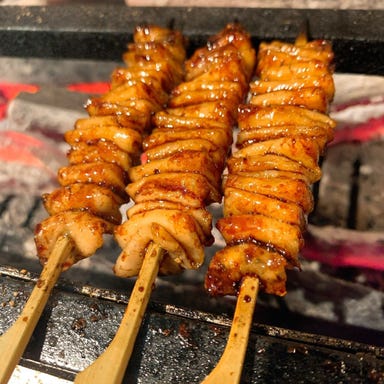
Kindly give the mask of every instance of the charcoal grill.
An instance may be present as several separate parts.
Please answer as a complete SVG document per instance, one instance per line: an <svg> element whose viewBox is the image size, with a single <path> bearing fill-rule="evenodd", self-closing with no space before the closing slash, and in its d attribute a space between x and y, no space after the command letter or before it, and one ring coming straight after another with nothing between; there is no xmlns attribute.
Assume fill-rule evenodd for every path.
<svg viewBox="0 0 384 384"><path fill-rule="evenodd" d="M384 40L383 11L199 8L131 8L120 6L53 6L49 7L0 7L0 62L14 65L8 75L16 81L35 82L22 69L26 61L40 74L46 70L46 76L41 82L55 82L60 85L77 81L107 80L112 68L118 63L135 26L141 23L154 23L181 29L189 38L191 51L202 44L228 22L239 21L250 33L256 47L260 41L275 39L294 40L301 25L308 24L311 38L325 38L333 41L337 72L384 75ZM290 271L287 298L281 299L260 294L255 316L242 379L242 383L320 383L378 383L384 380L384 322L382 306L384 295L381 291L323 274L308 262L302 272ZM159 279L140 332L135 350L126 373L125 382L146 383L199 383L218 361L227 340L234 302L232 298L213 299L206 296L201 286L204 273L203 267L199 272L187 272L181 276ZM47 306L21 362L25 366L71 380L76 372L84 368L100 354L111 340L117 328L134 281L118 279L98 269L97 264L116 257L118 250L112 242L102 252L91 259L85 270L80 267L63 275ZM31 233L34 225L44 214L37 194L17 191L1 195L0 218L3 228L0 246L0 332L4 331L17 316L29 295L40 269L37 260L25 259L20 245ZM316 225L325 218L320 209L313 220ZM18 216L11 221L3 219L16 212ZM343 224L354 227L348 215ZM64 65L77 71L62 71ZM302 302L300 312L293 309ZM354 315L349 314L351 307L355 307Z"/></svg>

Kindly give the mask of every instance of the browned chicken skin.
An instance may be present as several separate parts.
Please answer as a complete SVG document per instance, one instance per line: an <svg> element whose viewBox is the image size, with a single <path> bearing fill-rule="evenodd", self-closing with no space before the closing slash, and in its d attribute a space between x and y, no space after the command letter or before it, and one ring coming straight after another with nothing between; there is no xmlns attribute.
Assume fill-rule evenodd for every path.
<svg viewBox="0 0 384 384"><path fill-rule="evenodd" d="M281 42L262 43L259 48L256 74L258 78L251 83L249 103L240 107L238 118L239 133L236 144L237 149L228 160L228 174L224 181L224 218L218 219L217 226L227 245L213 256L208 269L205 282L206 289L213 295L236 295L244 276L254 276L258 278L262 288L268 293L283 296L286 292L286 268L300 267L299 254L304 244L303 236L306 226L306 218L313 208L313 199L310 184L319 180L321 173L318 163L327 143L332 140L335 122L327 116L328 106L334 95L333 70L332 65L333 53L330 45L322 40L307 42L300 38L294 45Z"/></svg>
<svg viewBox="0 0 384 384"><path fill-rule="evenodd" d="M246 242L239 244L226 247L216 253L214 261L210 264L205 283L212 293L219 293L222 295L232 295L239 290L240 283L244 276L250 275L258 277L265 292L281 296L285 294L286 290L286 270L287 262L284 256L272 249L255 244L251 242Z"/></svg>
<svg viewBox="0 0 384 384"><path fill-rule="evenodd" d="M304 210L299 205L294 202L284 201L273 196L269 196L261 193L253 192L242 189L238 186L235 188L226 185L224 198L227 200L224 209L224 217L243 215L241 214L253 214L268 215L273 218L289 224L295 225L304 230L306 226L306 220Z"/></svg>
<svg viewBox="0 0 384 384"><path fill-rule="evenodd" d="M114 143L110 141L105 141L99 140L94 143L78 142L80 143L73 144L67 154L68 161L70 165L86 163L108 163L117 165L126 172L132 166L132 156L120 148Z"/></svg>
<svg viewBox="0 0 384 384"><path fill-rule="evenodd" d="M128 172L134 162L138 161L142 147L143 136L150 127L152 115L164 107L168 100L168 92L176 86L181 76L185 53L184 39L180 32L154 26L138 26L134 33L134 42L128 45L128 49L123 58L127 66L113 71L110 91L98 97L91 98L86 105L89 117L77 120L73 130L65 132L65 140L71 147L68 153L69 165L58 170L58 180L62 187L43 196L44 205L50 216L36 227L35 238L38 255L42 262L46 261L58 237L67 234L74 242L74 251L65 263L65 269L81 259L92 255L103 243L103 234L112 234L115 226L121 224L122 218L120 207L129 201L129 197L125 190L128 179Z"/></svg>
<svg viewBox="0 0 384 384"><path fill-rule="evenodd" d="M225 164L225 160L232 142L232 129L237 117L238 104L245 99L251 74L255 63L255 53L251 45L249 35L238 25L230 24L217 35L211 39L207 46L197 50L185 65L186 72L185 81L173 89L167 109L156 113L152 121L155 127L143 143L145 151L142 156L142 164L129 169L129 175L132 182L127 186L126 191L135 203L127 212L128 220L116 228L115 237L123 250L115 264L115 273L119 276L127 277L136 275L140 269L148 244L152 241L164 250L165 254L160 269L160 273L174 273L186 269L196 269L204 262L204 248L212 244L212 217L205 207L213 202L220 202L222 198L222 175Z"/></svg>
<svg viewBox="0 0 384 384"><path fill-rule="evenodd" d="M55 243L60 236L67 235L73 240L74 247L70 254L69 259L66 260L63 266L63 270L70 268L73 264L82 259L93 255L96 249L100 248L103 244L103 234L112 234L114 226L111 222L94 215L90 212L86 211L67 210L62 212L57 213L49 217L37 225L35 231L35 241L36 247L41 263L45 263L50 256Z"/></svg>

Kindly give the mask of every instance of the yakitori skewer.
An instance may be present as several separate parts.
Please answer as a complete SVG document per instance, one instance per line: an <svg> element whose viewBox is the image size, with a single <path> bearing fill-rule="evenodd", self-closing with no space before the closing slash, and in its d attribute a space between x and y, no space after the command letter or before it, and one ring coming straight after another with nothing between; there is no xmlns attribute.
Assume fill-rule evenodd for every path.
<svg viewBox="0 0 384 384"><path fill-rule="evenodd" d="M18 363L30 339L38 321L49 298L50 294L58 279L62 270L61 265L69 256L72 250L72 245L69 237L63 236L58 239L48 261L45 265L37 282L32 291L30 296L17 320L0 338L0 383L7 383L10 378L15 367Z"/></svg>
<svg viewBox="0 0 384 384"><path fill-rule="evenodd" d="M163 253L162 249L152 243L148 248L142 267L136 281L130 297L129 302L117 332L105 352L98 357L91 365L77 375L74 383L93 384L122 383L126 368L133 350L136 338L140 328L145 311L151 295L153 285L157 276Z"/></svg>
<svg viewBox="0 0 384 384"><path fill-rule="evenodd" d="M253 315L256 304L259 287L259 282L256 277L246 276L242 281L240 287L235 310L235 315L231 327L226 347L217 365L208 377L204 379L203 384L219 384L217 383L235 384L240 383L243 365L247 349L249 337L253 319Z"/></svg>
<svg viewBox="0 0 384 384"><path fill-rule="evenodd" d="M321 173L318 163L327 143L332 139L335 122L326 115L329 103L333 97L332 63L333 55L330 44L322 40L309 41L301 35L293 45L277 41L261 44L258 51L256 75L259 77L251 82L249 103L240 107L238 119L239 131L237 142L238 150L233 152L227 163L228 171L224 184L224 217L218 220L217 225L227 244L213 256L208 269L205 282L207 290L214 295L239 295L229 339L224 352L216 367L204 380L204 384L240 383L244 358L248 341L247 334L251 328L258 287L268 293L283 296L286 292L286 268L299 267L299 253L304 244L302 235L306 225L306 218L314 206L310 184L319 180Z"/></svg>
<svg viewBox="0 0 384 384"><path fill-rule="evenodd" d="M206 47L197 50L186 64L186 80L173 89L167 109L154 115L154 129L144 141L144 152L141 158L143 163L129 170L130 183L125 190L135 203L127 212L128 220L116 228L114 236L123 250L115 265L115 274L124 278L139 275L120 328L109 347L95 362L76 377L75 383L121 383L138 331L138 321L144 312L157 273L168 274L177 273L185 269L196 269L204 262L204 248L212 243L212 218L206 207L209 203L221 201L221 178L227 154L232 141L232 131L236 118L238 105L243 101L247 93L249 80L255 63L255 56L248 34L238 25L230 24L210 40Z"/></svg>
<svg viewBox="0 0 384 384"><path fill-rule="evenodd" d="M150 128L152 115L167 103L169 92L182 78L181 68L185 58L185 40L180 32L155 26L138 26L134 33L134 42L130 44L123 58L127 66L116 69L112 75L111 90L104 95L91 98L86 106L89 117L76 121L74 129L65 133L65 139L71 148L68 154L69 165L58 169L58 180L61 187L52 192L43 195L44 205L50 216L36 226L35 241L38 255L44 267L41 275L24 310L14 326L2 336L0 343L0 356L4 357L0 366L1 383L6 383L26 347L51 291L61 272L65 270L78 261L94 254L103 244L103 235L112 234L116 225L120 224L122 219L120 207L130 200L124 189L127 182L127 171L138 160L141 150L144 133Z"/></svg>

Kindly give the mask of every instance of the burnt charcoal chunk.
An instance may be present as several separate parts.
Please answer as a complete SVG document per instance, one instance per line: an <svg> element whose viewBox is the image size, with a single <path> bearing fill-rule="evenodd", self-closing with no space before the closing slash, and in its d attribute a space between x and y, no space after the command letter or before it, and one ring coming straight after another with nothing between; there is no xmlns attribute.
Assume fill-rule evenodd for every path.
<svg viewBox="0 0 384 384"><path fill-rule="evenodd" d="M343 143L329 147L322 163L322 177L318 186L317 203L314 211L309 218L310 222L317 225L332 225L340 227L351 227L351 219L354 215L353 211L354 189L356 169L356 164L359 158L359 145L352 143Z"/></svg>
<svg viewBox="0 0 384 384"><path fill-rule="evenodd" d="M87 116L83 106L89 95L82 93L72 92L63 88L46 86L41 88L39 92L32 94L25 92L20 93L15 99L10 102L8 110L9 128L12 130L21 131L19 130L38 132L44 135L57 140L58 142L62 141L62 134L67 131L69 127L73 126L76 119Z"/></svg>
<svg viewBox="0 0 384 384"><path fill-rule="evenodd" d="M359 189L356 220L356 229L364 231L374 230L379 231L384 230L384 141L374 141L365 143L361 147L361 155L359 177Z"/></svg>

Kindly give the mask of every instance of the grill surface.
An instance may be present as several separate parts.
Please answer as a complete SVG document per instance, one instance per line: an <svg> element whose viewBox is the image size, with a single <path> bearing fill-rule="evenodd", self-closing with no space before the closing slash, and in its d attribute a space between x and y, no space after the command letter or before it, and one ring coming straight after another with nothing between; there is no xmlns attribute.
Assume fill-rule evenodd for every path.
<svg viewBox="0 0 384 384"><path fill-rule="evenodd" d="M115 62L119 61L127 43L131 40L133 27L144 22L176 26L190 38L190 50L205 43L207 38L230 21L239 21L251 33L254 43L275 38L293 41L302 23L308 23L311 38L327 38L333 42L338 72L383 74L384 49L383 11L363 11L236 9L136 8L67 6L61 7L3 7L0 16L0 59L21 66L15 70L23 80L33 82L22 70L26 61L47 74L41 82L63 83L77 81L106 80ZM260 294L243 376L242 383L321 382L327 377L327 382L376 383L384 381L384 342L383 293L360 285L341 281L311 268L313 264L307 263L302 272L290 272L287 298L281 299ZM227 339L234 300L230 298L209 299L203 291L201 285L205 269L198 272L186 273L179 277L159 279L141 330L136 347L125 378L126 382L148 383L171 382L198 383L216 365ZM108 244L107 249L66 274L53 294L22 361L24 365L51 372L60 377L72 379L74 373L88 365L110 342L120 321L134 281L118 279L104 271L111 267L118 251L113 244ZM1 307L0 332L4 332L16 317L28 297L40 268L34 256L33 242L25 244L26 237L30 239L35 223L45 216L38 194L16 191L13 195L2 193L0 207L1 238L0 245L0 301ZM358 217L351 201L347 200L346 207L335 224L356 229ZM325 206L318 205L318 222L329 220L326 200L318 200ZM360 152L348 162L349 167L362 158ZM60 64L72 69L67 73L61 73ZM22 267L33 273L20 273ZM107 63L103 71L99 63ZM319 196L328 192L319 190ZM29 251L31 258L24 258Z"/></svg>
<svg viewBox="0 0 384 384"><path fill-rule="evenodd" d="M196 8L168 7L164 8L112 6L61 6L59 7L3 7L0 16L0 56L4 56L119 60L127 42L131 40L133 28L140 23L154 23L179 29L190 39L190 49L206 44L206 40L229 22L238 21L249 31L256 46L261 40L279 39L290 40L295 39L301 26L308 25L310 38L324 38L332 41L336 57L336 64L338 72L374 74L384 74L384 40L383 10L366 11L354 10L308 10L274 9L220 8Z"/></svg>
<svg viewBox="0 0 384 384"><path fill-rule="evenodd" d="M254 324L244 367L242 383L280 383L283 377L286 383L320 383L326 376L328 383L348 382L353 383L381 382L384 367L383 348L323 336L304 333L266 325ZM52 296L45 312L24 355L23 364L30 367L55 374L59 377L73 380L74 372L85 367L106 348L118 326L124 310L127 296L76 284L59 286ZM132 359L129 365L124 382L151 383L198 383L209 373L220 357L228 336L230 322L227 317L215 315L200 311L192 311L169 305L156 304L152 302L145 316ZM16 271L2 268L1 289L3 299L13 297L14 306L6 305L2 310L5 316L1 317L0 330L5 329L17 315L33 286L30 275L22 275Z"/></svg>

